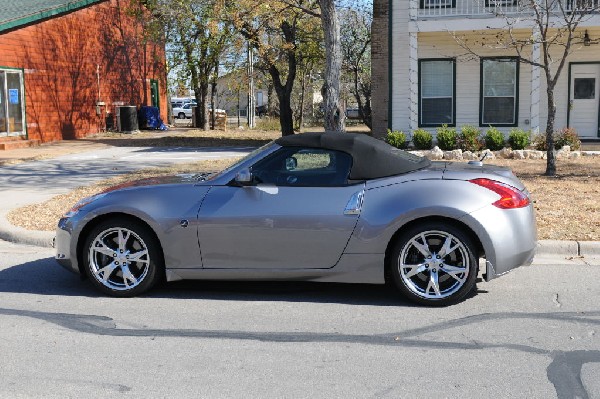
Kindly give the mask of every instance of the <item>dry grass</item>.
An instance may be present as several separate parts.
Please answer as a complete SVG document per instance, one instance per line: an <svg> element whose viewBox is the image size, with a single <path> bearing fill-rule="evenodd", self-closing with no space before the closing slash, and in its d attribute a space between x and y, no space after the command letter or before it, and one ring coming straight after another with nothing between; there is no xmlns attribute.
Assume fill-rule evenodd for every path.
<svg viewBox="0 0 600 399"><path fill-rule="evenodd" d="M526 160L493 160L496 164L510 167L524 183L532 194L535 204L539 238L544 239L567 240L600 241L600 157L585 157L575 160L558 160L558 173L556 177L550 177L542 176L545 170L545 160L540 161Z"/></svg>
<svg viewBox="0 0 600 399"><path fill-rule="evenodd" d="M104 180L92 185L77 188L68 193L59 195L39 204L34 204L13 210L7 215L7 219L14 225L30 230L52 231L56 229L57 222L73 205L83 198L100 193L108 188L125 182L164 175L171 175L185 173L192 173L216 171L222 170L240 158L230 158L223 160L209 160L177 165L169 167L142 170Z"/></svg>

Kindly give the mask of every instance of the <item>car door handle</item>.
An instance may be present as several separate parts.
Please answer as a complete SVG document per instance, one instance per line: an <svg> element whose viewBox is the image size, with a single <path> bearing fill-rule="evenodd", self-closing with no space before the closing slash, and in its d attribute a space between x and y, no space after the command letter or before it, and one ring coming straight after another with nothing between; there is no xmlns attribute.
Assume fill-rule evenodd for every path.
<svg viewBox="0 0 600 399"><path fill-rule="evenodd" d="M361 211L363 203L364 197L364 190L360 190L352 195L347 204L344 210L344 215L359 215Z"/></svg>

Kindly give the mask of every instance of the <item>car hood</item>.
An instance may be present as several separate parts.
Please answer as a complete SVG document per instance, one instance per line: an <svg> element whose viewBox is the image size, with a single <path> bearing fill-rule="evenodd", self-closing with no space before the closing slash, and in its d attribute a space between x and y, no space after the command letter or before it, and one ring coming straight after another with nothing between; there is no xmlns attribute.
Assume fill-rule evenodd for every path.
<svg viewBox="0 0 600 399"><path fill-rule="evenodd" d="M182 184L186 185L188 184L193 185L204 182L209 174L210 173L200 173L196 174L184 174L161 176L147 178L126 182L110 187L103 191L103 193L107 193L120 190L129 189L140 187L167 185Z"/></svg>

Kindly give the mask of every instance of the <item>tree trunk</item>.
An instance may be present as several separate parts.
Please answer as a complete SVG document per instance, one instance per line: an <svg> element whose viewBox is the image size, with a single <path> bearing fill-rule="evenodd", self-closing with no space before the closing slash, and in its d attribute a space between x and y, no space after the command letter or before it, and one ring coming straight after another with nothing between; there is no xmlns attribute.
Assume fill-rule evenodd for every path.
<svg viewBox="0 0 600 399"><path fill-rule="evenodd" d="M547 165L545 173L546 176L556 176L556 161L554 147L554 129L556 110L556 105L554 99L554 87L550 83L547 88L548 109L547 118L546 134L547 156Z"/></svg>
<svg viewBox="0 0 600 399"><path fill-rule="evenodd" d="M195 123L196 127L204 130L208 130L207 106L208 98L208 84L202 82L199 86L194 88L195 96L197 104L196 108L195 119Z"/></svg>
<svg viewBox="0 0 600 399"><path fill-rule="evenodd" d="M324 123L326 131L345 131L345 111L340 101L340 78L342 62L342 58L340 38L340 28L334 0L319 0L319 4L321 9L321 20L324 33L326 59L325 80L323 89L324 105Z"/></svg>
<svg viewBox="0 0 600 399"><path fill-rule="evenodd" d="M217 85L216 81L212 81L214 82L211 85L211 101L210 122L210 126L213 131L214 131L216 122L215 121L215 111L216 113L215 101Z"/></svg>
<svg viewBox="0 0 600 399"><path fill-rule="evenodd" d="M305 103L306 81L306 71L304 71L301 81L301 86L300 103L298 119L298 131L302 131L303 126L304 122L304 111Z"/></svg>
<svg viewBox="0 0 600 399"><path fill-rule="evenodd" d="M293 122L293 113L291 107L290 95L285 95L283 92L281 96L278 90L278 97L280 104L280 121L282 132L282 136L294 135Z"/></svg>
<svg viewBox="0 0 600 399"><path fill-rule="evenodd" d="M269 116L273 116L274 112L273 101L273 96L274 86L272 82L269 82L267 86L267 105L266 114Z"/></svg>

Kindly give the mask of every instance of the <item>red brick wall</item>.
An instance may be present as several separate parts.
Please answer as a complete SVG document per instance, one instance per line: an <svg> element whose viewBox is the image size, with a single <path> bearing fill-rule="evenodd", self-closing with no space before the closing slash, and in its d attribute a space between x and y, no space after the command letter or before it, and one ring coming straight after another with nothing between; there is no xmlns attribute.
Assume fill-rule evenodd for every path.
<svg viewBox="0 0 600 399"><path fill-rule="evenodd" d="M24 68L27 132L30 139L39 139L45 142L64 139L80 138L104 128L106 112L115 113L115 104L132 105L150 105L150 79L159 80L161 118L166 121L166 80L164 46L144 42L142 23L125 10L130 1L120 0L109 0L72 13L41 22L0 35L0 67ZM97 115L96 106L100 90L100 100L107 104L101 108L101 115ZM100 76L99 85L97 72L98 64Z"/></svg>

